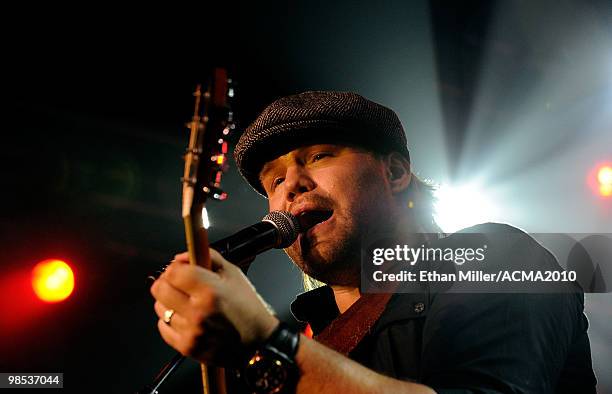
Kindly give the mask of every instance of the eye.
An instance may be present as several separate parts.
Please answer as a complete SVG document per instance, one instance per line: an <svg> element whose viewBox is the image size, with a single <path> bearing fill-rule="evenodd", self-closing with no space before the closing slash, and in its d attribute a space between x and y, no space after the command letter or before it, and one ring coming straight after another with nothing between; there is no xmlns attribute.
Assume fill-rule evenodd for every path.
<svg viewBox="0 0 612 394"><path fill-rule="evenodd" d="M273 190L284 181L284 178L280 177L278 177L274 179L272 183L272 190Z"/></svg>
<svg viewBox="0 0 612 394"><path fill-rule="evenodd" d="M311 162L316 162L326 157L331 157L332 155L331 153L327 152L321 152L314 154L311 158Z"/></svg>

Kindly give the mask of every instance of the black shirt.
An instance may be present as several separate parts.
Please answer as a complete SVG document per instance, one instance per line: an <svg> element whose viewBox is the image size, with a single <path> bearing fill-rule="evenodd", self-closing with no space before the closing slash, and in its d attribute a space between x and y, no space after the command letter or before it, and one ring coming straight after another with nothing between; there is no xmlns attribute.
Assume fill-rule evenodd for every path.
<svg viewBox="0 0 612 394"><path fill-rule="evenodd" d="M509 293L454 293L430 291L394 294L371 331L349 356L367 367L391 377L418 382L431 387L438 393L595 393L596 380L592 368L583 293L574 283L574 290L547 294ZM297 319L309 323L316 335L339 314L331 288L325 286L298 296L292 305L292 311ZM504 264L519 259L522 267L549 267L556 262L555 257L526 234L521 245L506 245L498 239L489 239L489 243L497 243L512 259L505 259ZM488 224L470 230L480 232L519 232L511 226ZM452 236L438 241L440 245L452 243Z"/></svg>

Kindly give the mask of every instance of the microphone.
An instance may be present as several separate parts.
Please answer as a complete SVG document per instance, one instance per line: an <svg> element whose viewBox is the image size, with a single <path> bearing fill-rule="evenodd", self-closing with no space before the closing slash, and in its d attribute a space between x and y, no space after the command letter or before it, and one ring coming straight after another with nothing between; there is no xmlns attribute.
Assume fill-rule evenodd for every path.
<svg viewBox="0 0 612 394"><path fill-rule="evenodd" d="M301 227L296 217L290 213L285 211L272 211L265 216L262 221L244 229L234 234L210 244L210 247L216 250L227 260L242 268L252 262L255 256L268 250L274 248L285 248L293 244L301 231Z"/></svg>
<svg viewBox="0 0 612 394"><path fill-rule="evenodd" d="M299 222L295 216L288 212L284 211L272 211L265 216L262 221L253 225L243 229L234 234L219 240L210 244L210 247L216 250L226 259L246 271L251 263L257 255L273 248L285 248L291 245L295 241L302 230ZM151 284L165 271L167 265L148 276L147 281Z"/></svg>

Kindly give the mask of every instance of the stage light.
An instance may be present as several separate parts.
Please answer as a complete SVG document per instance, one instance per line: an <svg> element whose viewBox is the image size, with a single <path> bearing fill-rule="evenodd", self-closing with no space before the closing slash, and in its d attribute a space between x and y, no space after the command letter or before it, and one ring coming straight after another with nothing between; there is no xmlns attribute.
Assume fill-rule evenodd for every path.
<svg viewBox="0 0 612 394"><path fill-rule="evenodd" d="M446 185L442 185L436 190L435 219L437 223L444 232L451 233L476 224L493 221L497 218L497 211L483 191L474 186L469 186L453 187Z"/></svg>
<svg viewBox="0 0 612 394"><path fill-rule="evenodd" d="M72 270L66 262L54 259L50 259L41 262L36 265L32 272L32 286L37 297L46 302L57 302L62 301L69 297L73 291L74 287L74 275Z"/></svg>
<svg viewBox="0 0 612 394"><path fill-rule="evenodd" d="M608 166L603 166L599 168L597 175L597 179L599 183L599 191L602 196L607 197L612 196L612 167Z"/></svg>

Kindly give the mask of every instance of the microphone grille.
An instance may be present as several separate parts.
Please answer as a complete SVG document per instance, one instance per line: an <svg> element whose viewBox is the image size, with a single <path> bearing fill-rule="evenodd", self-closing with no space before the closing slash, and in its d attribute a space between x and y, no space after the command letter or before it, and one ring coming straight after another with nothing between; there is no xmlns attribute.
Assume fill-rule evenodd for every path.
<svg viewBox="0 0 612 394"><path fill-rule="evenodd" d="M285 248L291 245L297 238L301 231L299 223L296 217L290 213L285 211L272 211L265 216L261 221L269 221L275 225L279 232L279 243L275 248Z"/></svg>

